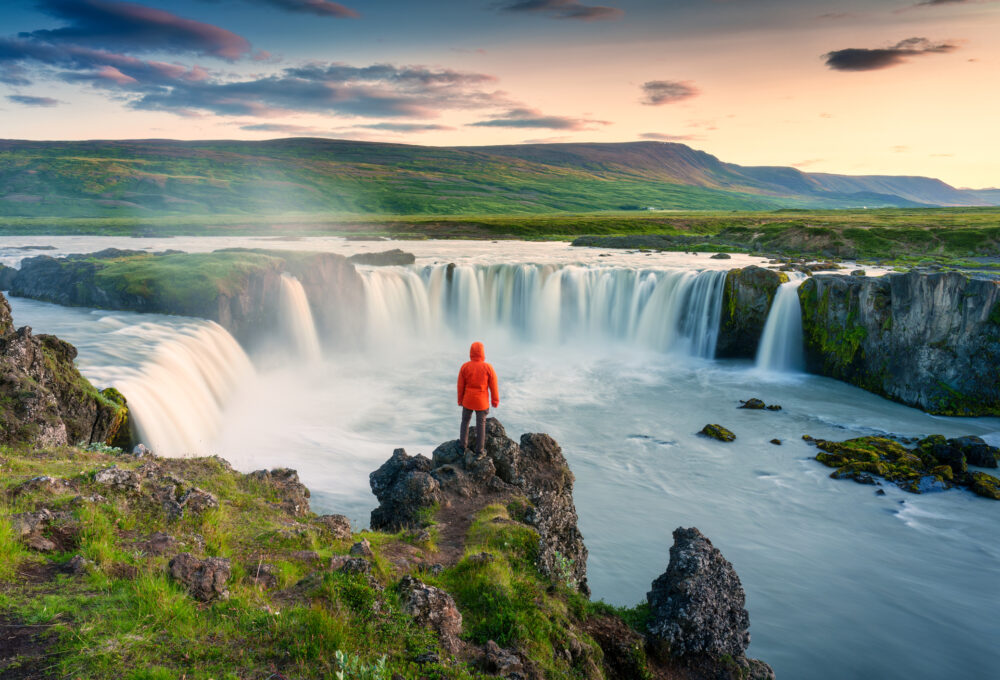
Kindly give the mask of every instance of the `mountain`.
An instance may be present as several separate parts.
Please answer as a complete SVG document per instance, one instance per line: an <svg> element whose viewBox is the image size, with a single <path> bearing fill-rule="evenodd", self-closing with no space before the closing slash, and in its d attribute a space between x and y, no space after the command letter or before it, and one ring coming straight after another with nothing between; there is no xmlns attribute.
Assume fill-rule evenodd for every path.
<svg viewBox="0 0 1000 680"><path fill-rule="evenodd" d="M977 190L973 189L964 189L963 192L974 196L981 200L982 200L993 206L1000 206L1000 188L991 188L987 189L981 189Z"/></svg>
<svg viewBox="0 0 1000 680"><path fill-rule="evenodd" d="M305 138L260 141L199 141L147 140L60 142L0 140L0 217L93 217L179 215L316 213L382 214L482 214L605 211L627 209L747 210L942 205L957 206L990 205L990 196L958 190L936 179L916 177L859 177L802 173L794 168L737 166L682 144L651 142L611 144L539 144L449 148Z"/></svg>

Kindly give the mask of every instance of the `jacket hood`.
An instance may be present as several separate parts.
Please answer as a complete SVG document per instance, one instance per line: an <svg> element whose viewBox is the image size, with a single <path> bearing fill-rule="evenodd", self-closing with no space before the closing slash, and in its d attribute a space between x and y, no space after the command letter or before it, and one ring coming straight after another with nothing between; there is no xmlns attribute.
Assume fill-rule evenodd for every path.
<svg viewBox="0 0 1000 680"><path fill-rule="evenodd" d="M471 360L476 361L481 361L485 359L485 354L484 345L480 342L475 342L471 344L469 356Z"/></svg>

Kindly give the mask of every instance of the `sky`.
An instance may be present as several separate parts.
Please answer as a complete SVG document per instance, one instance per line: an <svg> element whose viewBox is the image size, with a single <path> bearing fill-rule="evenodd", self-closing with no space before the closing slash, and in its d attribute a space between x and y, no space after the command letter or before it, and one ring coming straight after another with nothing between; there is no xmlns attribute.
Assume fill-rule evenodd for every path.
<svg viewBox="0 0 1000 680"><path fill-rule="evenodd" d="M1000 0L343 0L142 0L6 0L0 7L0 137L15 139L259 139L311 136L446 146L557 142L677 141L742 165L783 165L811 172L933 176L960 187L1000 187Z"/></svg>

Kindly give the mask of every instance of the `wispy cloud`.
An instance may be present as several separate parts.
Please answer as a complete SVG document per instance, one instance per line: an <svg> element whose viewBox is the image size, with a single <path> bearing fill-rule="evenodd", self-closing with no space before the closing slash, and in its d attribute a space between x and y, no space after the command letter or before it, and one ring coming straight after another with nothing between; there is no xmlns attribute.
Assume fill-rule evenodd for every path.
<svg viewBox="0 0 1000 680"><path fill-rule="evenodd" d="M359 18L360 14L356 11L341 4L327 0L250 0L257 4L268 5L291 12L303 13L336 18Z"/></svg>
<svg viewBox="0 0 1000 680"><path fill-rule="evenodd" d="M670 142L674 142L691 141L697 138L692 135L680 135L651 132L646 132L639 135L641 139Z"/></svg>
<svg viewBox="0 0 1000 680"><path fill-rule="evenodd" d="M576 131L592 129L596 125L609 125L609 121L594 120L552 115L546 115L536 109L522 108L513 108L504 113L488 119L469 124L474 127L535 128L539 129L568 130Z"/></svg>
<svg viewBox="0 0 1000 680"><path fill-rule="evenodd" d="M657 106L677 102L697 96L701 91L690 81L676 81L660 80L658 81L648 81L641 86L643 93L642 103L646 105Z"/></svg>
<svg viewBox="0 0 1000 680"><path fill-rule="evenodd" d="M140 51L189 52L229 59L236 59L250 52L251 46L245 38L220 27L181 17L166 11L140 5L112 0L40 0L39 9L69 23L61 28L38 30L19 34L20 38L55 44L70 44L101 49Z"/></svg>
<svg viewBox="0 0 1000 680"><path fill-rule="evenodd" d="M906 39L886 48L849 48L830 52L824 55L826 65L831 69L842 71L862 71L883 69L901 64L913 57L949 53L959 48L956 44L946 42L934 43L924 38L915 37Z"/></svg>
<svg viewBox="0 0 1000 680"><path fill-rule="evenodd" d="M518 0L511 2L503 2L500 6L501 10L509 12L531 12L545 14L554 18L565 19L575 19L587 21L600 20L611 20L620 18L624 15L624 11L618 8L595 5L584 5L578 0Z"/></svg>
<svg viewBox="0 0 1000 680"><path fill-rule="evenodd" d="M5 98L12 102L31 107L55 107L62 103L60 100L48 97L25 95L7 95Z"/></svg>
<svg viewBox="0 0 1000 680"><path fill-rule="evenodd" d="M381 123L359 125L360 128L390 132L411 133L435 131L444 131L453 130L454 128L447 126L435 124L405 123L397 123L383 122Z"/></svg>

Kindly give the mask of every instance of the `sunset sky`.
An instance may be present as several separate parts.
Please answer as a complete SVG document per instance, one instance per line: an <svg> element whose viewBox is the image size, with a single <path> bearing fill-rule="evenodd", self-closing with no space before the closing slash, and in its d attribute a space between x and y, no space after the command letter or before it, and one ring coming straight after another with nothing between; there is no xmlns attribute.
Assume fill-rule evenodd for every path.
<svg viewBox="0 0 1000 680"><path fill-rule="evenodd" d="M1000 187L1000 2L993 0L597 0L344 0L154 0L134 4L112 0L7 0L0 9L0 137L31 139L161 138L200 139L317 136L438 145L470 145L552 141L679 141L743 165L791 165L810 172L929 175L963 187Z"/></svg>

